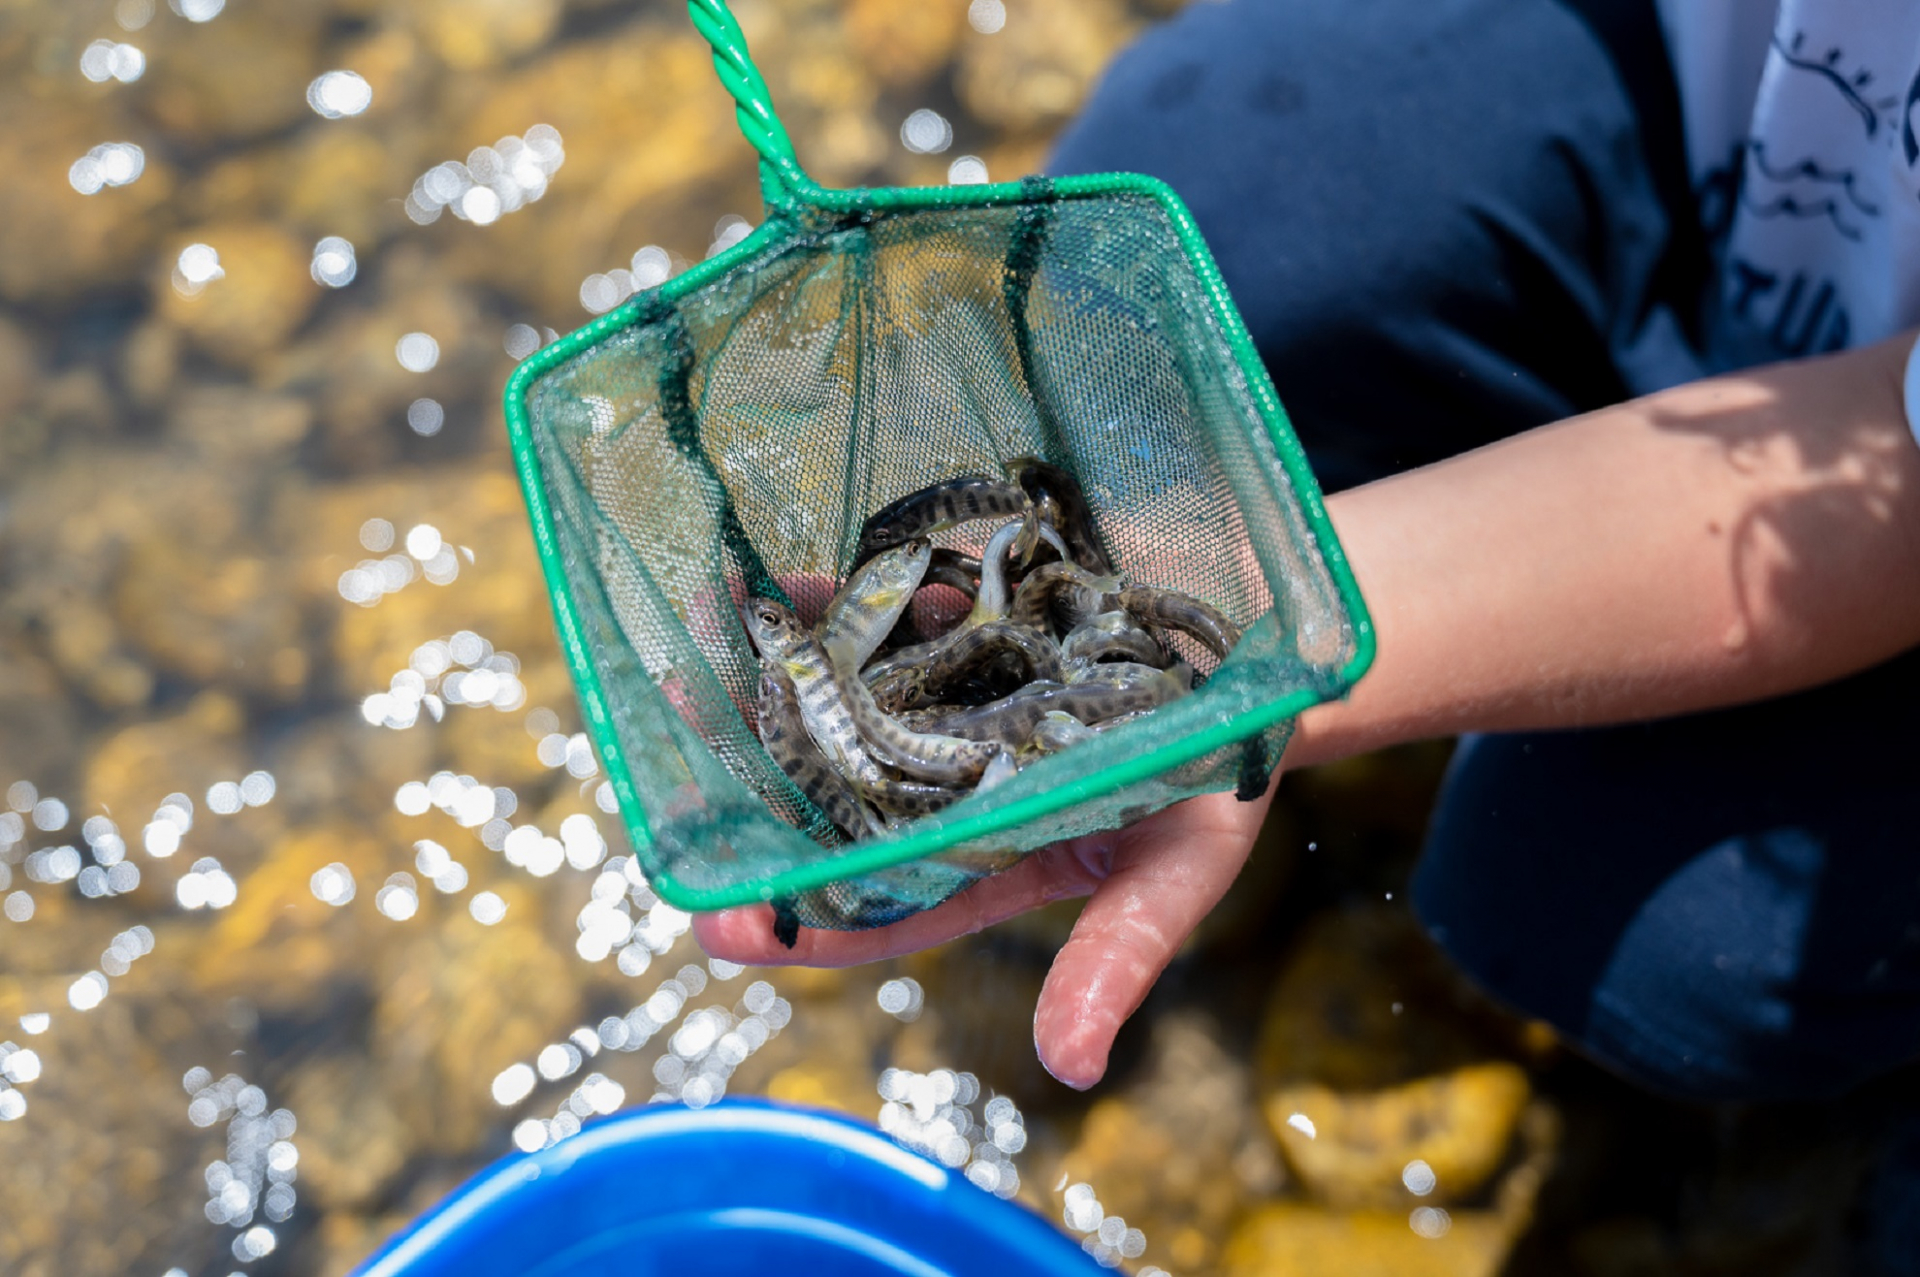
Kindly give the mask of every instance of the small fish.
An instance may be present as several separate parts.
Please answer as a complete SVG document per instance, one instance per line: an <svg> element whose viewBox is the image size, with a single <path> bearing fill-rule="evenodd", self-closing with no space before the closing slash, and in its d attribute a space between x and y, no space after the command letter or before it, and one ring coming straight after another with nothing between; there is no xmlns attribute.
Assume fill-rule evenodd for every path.
<svg viewBox="0 0 1920 1277"><path fill-rule="evenodd" d="M1034 457L1015 458L1005 466L1008 478L1021 489L1035 507L1045 512L1070 547L1061 549L1064 556L1095 575L1111 575L1115 569L1112 560L1100 543L1089 505L1077 480L1066 470Z"/></svg>
<svg viewBox="0 0 1920 1277"><path fill-rule="evenodd" d="M935 548L923 583L943 585L963 593L970 599L978 597L982 564L980 560L948 548Z"/></svg>
<svg viewBox="0 0 1920 1277"><path fill-rule="evenodd" d="M759 735L769 755L807 798L852 838L886 832L886 826L820 752L806 726L792 680L776 659L763 662L757 703Z"/></svg>
<svg viewBox="0 0 1920 1277"><path fill-rule="evenodd" d="M1064 671L1059 647L1037 630L1001 620L993 620L961 630L924 658L920 666L921 696L930 696L948 687L962 677L1004 653L1014 656L1025 670L1023 681L1063 681Z"/></svg>
<svg viewBox="0 0 1920 1277"><path fill-rule="evenodd" d="M994 533L983 555L979 588L971 612L943 636L895 650L864 668L860 675L875 692L879 704L903 707L915 705L915 675L900 673L906 670L952 669L954 662L945 659L948 652L959 651L971 662L981 651L967 645L974 631L1007 615L1010 601L1005 570L1006 555L1020 534L1021 525L1011 522ZM1029 669L1052 669L1048 677L1058 677L1058 658L1035 630L1032 640L1017 635L999 639L1001 648L1011 646L1026 653Z"/></svg>
<svg viewBox="0 0 1920 1277"><path fill-rule="evenodd" d="M1175 629L1188 634L1223 660L1240 640L1241 632L1235 624L1216 608L1202 600L1178 591L1134 585L1119 592L1119 605L1141 622L1152 627Z"/></svg>
<svg viewBox="0 0 1920 1277"><path fill-rule="evenodd" d="M1028 573L1015 592L1007 613L1012 622L1045 631L1051 627L1054 612L1059 612L1070 629L1094 615L1114 609L1114 597L1123 585L1117 576L1099 576L1071 562L1053 562L1041 566Z"/></svg>
<svg viewBox="0 0 1920 1277"><path fill-rule="evenodd" d="M830 763L852 782L878 785L886 778L861 742L827 654L786 607L774 600L750 598L740 611L745 625L764 662L775 662L793 682L807 731Z"/></svg>
<svg viewBox="0 0 1920 1277"><path fill-rule="evenodd" d="M979 476L964 476L931 485L889 503L866 519L852 559L856 568L878 554L912 539L977 519L1021 515L1029 509L1030 498L1016 483Z"/></svg>
<svg viewBox="0 0 1920 1277"><path fill-rule="evenodd" d="M880 709L868 687L854 671L841 667L846 708L863 745L876 757L903 773L940 784L955 785L975 782L1001 749L995 744L970 741L947 735L914 732Z"/></svg>
<svg viewBox="0 0 1920 1277"><path fill-rule="evenodd" d="M1132 662L1106 662L1068 671L1067 682L1070 687L1084 685L1125 689L1162 684L1168 677L1178 682L1181 693L1192 690L1194 679L1194 669L1183 660L1165 668Z"/></svg>
<svg viewBox="0 0 1920 1277"><path fill-rule="evenodd" d="M956 590L970 601L977 597L981 564L978 559L949 548L936 546L921 585L941 585ZM883 642L881 648L891 650L923 641L923 636L916 630L911 605Z"/></svg>
<svg viewBox="0 0 1920 1277"><path fill-rule="evenodd" d="M896 715L920 705L926 700L924 668L916 665L904 665L886 671L869 683L869 688L878 706L886 713Z"/></svg>
<svg viewBox="0 0 1920 1277"><path fill-rule="evenodd" d="M1098 614L1076 625L1060 643L1060 660L1064 666L1071 667L1095 664L1104 660L1121 659L1152 665L1163 664L1166 658L1153 636L1123 609Z"/></svg>
<svg viewBox="0 0 1920 1277"><path fill-rule="evenodd" d="M1010 604L1009 590L1006 572L1006 558L1024 533L1024 524L1010 523L995 532L982 553L980 583L973 608L961 627L976 626L1005 616ZM1039 524L1039 535L1065 554L1065 546L1051 528Z"/></svg>
<svg viewBox="0 0 1920 1277"><path fill-rule="evenodd" d="M819 640L831 659L854 669L861 667L897 624L925 576L931 561L932 545L923 538L914 538L873 558L855 570L829 603L819 628Z"/></svg>
<svg viewBox="0 0 1920 1277"><path fill-rule="evenodd" d="M965 739L997 742L1015 750L1027 744L1047 713L1062 712L1089 726L1114 718L1151 709L1186 694L1190 688L1190 669L1182 665L1163 671L1136 666L1103 665L1095 668L1105 672L1101 678L1067 685L1035 683L1001 699L980 706L952 708L943 713L923 711L913 719L923 730Z"/></svg>

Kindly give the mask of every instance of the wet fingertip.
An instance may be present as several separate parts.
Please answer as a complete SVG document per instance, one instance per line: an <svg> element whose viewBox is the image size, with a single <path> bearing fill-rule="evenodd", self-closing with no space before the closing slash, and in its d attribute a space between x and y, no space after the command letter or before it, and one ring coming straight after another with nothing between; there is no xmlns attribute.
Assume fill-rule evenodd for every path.
<svg viewBox="0 0 1920 1277"><path fill-rule="evenodd" d="M1058 1082L1078 1092L1088 1091L1102 1079L1103 1071L1089 1076L1083 1076L1064 1069L1057 1069L1037 1047L1036 1053L1043 1069Z"/></svg>

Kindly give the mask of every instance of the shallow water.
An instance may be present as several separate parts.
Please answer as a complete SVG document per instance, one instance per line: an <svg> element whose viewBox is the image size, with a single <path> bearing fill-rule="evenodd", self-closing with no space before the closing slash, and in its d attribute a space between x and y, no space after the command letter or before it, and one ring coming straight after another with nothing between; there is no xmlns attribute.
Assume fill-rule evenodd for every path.
<svg viewBox="0 0 1920 1277"><path fill-rule="evenodd" d="M1137 1272L1759 1271L1741 1256L1819 1253L1873 1147L1814 1132L1791 1172L1735 1168L1737 1141L1609 1083L1464 990L1417 933L1398 895L1444 750L1408 750L1291 780L1252 865L1121 1042L1110 1083L1081 1097L1048 1080L1032 1058L1030 1008L1073 910L1052 909L923 956L850 972L754 971L707 962L632 868L559 659L499 416L498 393L515 359L742 234L758 209L750 155L679 6L590 0L13 0L0 14L0 733L0 1270L12 1274L342 1274L478 1166L626 1105L762 1094L844 1109L1056 1220L1102 1259ZM832 184L998 179L1027 172L1115 47L1171 4L1049 0L940 6L794 0L739 9L807 166ZM1796 1214L1743 1209L1784 1184L1817 1204ZM1582 1204L1555 1206L1541 1186L1573 1175Z"/></svg>

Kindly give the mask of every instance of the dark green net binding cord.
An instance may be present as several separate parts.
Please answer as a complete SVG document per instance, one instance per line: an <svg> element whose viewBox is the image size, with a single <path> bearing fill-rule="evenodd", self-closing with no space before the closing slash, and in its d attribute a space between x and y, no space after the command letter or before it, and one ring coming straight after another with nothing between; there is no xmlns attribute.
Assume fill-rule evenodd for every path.
<svg viewBox="0 0 1920 1277"><path fill-rule="evenodd" d="M562 643L641 866L662 898L689 911L773 901L783 925L875 926L926 908L1043 844L1124 824L1180 799L1221 790L1260 793L1300 711L1346 692L1372 658L1372 630L1296 440L1200 236L1174 193L1154 179L1124 173L993 185L829 191L806 178L723 0L689 3L760 162L766 218L749 238L544 349L519 367L506 392L507 418ZM1099 536L1127 579L1205 598L1246 633L1224 663L1197 646L1179 651L1202 676L1196 692L1026 767L1009 781L879 837L850 843L767 756L754 725L759 662L735 609L750 594L792 605L808 623L848 571L864 519L890 502L944 478L996 474L1020 456L1039 456L1078 478ZM984 533L965 525L940 539L977 554Z"/></svg>

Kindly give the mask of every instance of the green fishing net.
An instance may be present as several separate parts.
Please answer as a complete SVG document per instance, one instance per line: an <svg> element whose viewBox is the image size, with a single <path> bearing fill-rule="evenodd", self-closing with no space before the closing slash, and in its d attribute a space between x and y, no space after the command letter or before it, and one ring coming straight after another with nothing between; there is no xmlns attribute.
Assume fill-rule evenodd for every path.
<svg viewBox="0 0 1920 1277"><path fill-rule="evenodd" d="M510 429L563 645L641 866L662 898L687 910L774 900L811 925L875 926L926 907L1047 842L1123 825L1179 799L1222 790L1260 792L1301 709L1345 692L1371 659L1371 631L1307 467L1202 241L1176 197L1158 181L1126 173L984 186L828 191L805 178L722 0L689 4L761 163L767 218L748 239L539 352L519 368L506 393ZM864 519L886 503L948 477L1001 474L1005 461L1028 454L1065 468L1082 484L1100 537L1129 581L1180 590L1211 602L1247 632L1225 662L1181 638L1173 644L1203 677L1195 693L1023 769L1016 778L880 838L849 844L767 756L754 729L758 662L735 608L750 593L789 601L810 624L847 571ZM977 554L991 527L972 523L938 539Z"/></svg>

